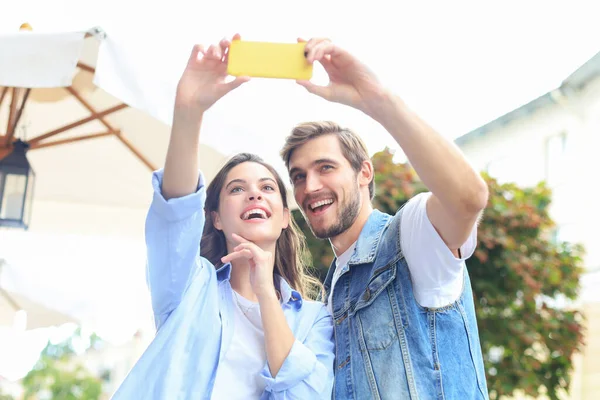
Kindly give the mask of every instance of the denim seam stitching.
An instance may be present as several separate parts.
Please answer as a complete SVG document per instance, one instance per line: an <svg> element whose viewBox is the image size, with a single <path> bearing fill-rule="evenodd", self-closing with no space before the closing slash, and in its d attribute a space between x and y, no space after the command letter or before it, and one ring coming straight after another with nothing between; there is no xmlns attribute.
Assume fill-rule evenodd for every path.
<svg viewBox="0 0 600 400"><path fill-rule="evenodd" d="M473 349L472 336L470 330L470 325L465 311L461 303L458 304L458 309L464 322L465 329L469 346L471 361L473 364L478 385L478 387L482 395L486 398L485 393L482 387L482 383L480 379L474 359L474 353Z"/></svg>
<svg viewBox="0 0 600 400"><path fill-rule="evenodd" d="M399 330L397 325L396 327L397 331L397 337L399 342L408 383L411 398L418 399L418 394L414 377L413 369L407 342L406 339L406 330L401 326ZM395 298L395 293L391 293L392 288L388 287L388 293L390 298L395 324L398 316L399 320L402 325L402 319L397 302L397 298Z"/></svg>

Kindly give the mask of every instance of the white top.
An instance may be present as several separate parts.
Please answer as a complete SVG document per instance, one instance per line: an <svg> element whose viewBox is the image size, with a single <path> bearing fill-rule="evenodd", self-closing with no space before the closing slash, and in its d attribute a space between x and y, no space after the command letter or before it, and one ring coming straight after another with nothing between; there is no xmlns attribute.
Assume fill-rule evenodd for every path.
<svg viewBox="0 0 600 400"><path fill-rule="evenodd" d="M468 239L460 248L461 259L455 257L434 228L427 215L426 208L427 201L431 193L420 193L408 201L404 208L400 226L401 238L401 245L411 276L415 298L421 306L435 308L446 306L458 300L462 292L465 262L474 253L477 242L477 224L475 224ZM331 303L334 285L338 278L341 271L348 262L354 250L356 242L338 258L332 281L332 285L327 307L332 314L332 308Z"/></svg>
<svg viewBox="0 0 600 400"><path fill-rule="evenodd" d="M234 330L231 344L227 352L219 363L211 398L217 400L225 399L234 400L259 399L265 388L265 383L260 374L267 362L262 323L259 304L245 298L233 290L232 293L234 305Z"/></svg>
<svg viewBox="0 0 600 400"><path fill-rule="evenodd" d="M327 308L333 316L332 304L333 294L333 290L338 279L339 279L341 272L343 268L349 261L353 253L356 246L356 242L354 242L346 251L336 258L336 268L332 277L331 289L329 295L327 304Z"/></svg>

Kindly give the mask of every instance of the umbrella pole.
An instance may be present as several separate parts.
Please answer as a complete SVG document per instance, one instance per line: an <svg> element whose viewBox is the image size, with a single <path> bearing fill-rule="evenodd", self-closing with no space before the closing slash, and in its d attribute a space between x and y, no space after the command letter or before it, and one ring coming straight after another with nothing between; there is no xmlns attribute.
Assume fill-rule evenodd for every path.
<svg viewBox="0 0 600 400"><path fill-rule="evenodd" d="M122 103L100 112L84 99L74 87L70 86L65 88L70 94L78 100L81 105L89 111L92 115L41 135L31 138L27 142L32 150L113 135L137 158L150 170L154 171L158 168L117 129L108 122L105 117L128 107L126 104ZM0 93L0 107L9 90L11 94L11 100L8 118L7 129L5 136L0 133L0 160L12 152L12 144L18 124L32 88L26 88L19 107L18 101L23 88L3 87ZM48 139L59 134L98 119L108 130L105 132L93 133L60 140L45 141ZM96 69L84 63L78 62L77 67L82 70L94 74ZM23 24L21 29L32 30L28 24ZM94 35L87 33L86 38Z"/></svg>
<svg viewBox="0 0 600 400"><path fill-rule="evenodd" d="M29 96L31 90L30 88L26 88L19 106L19 99L23 89L22 88L8 87L4 87L0 96L0 107L9 90L11 93L11 98L6 131L6 135L0 135L0 159L9 154L12 150L12 142L21 117Z"/></svg>
<svg viewBox="0 0 600 400"><path fill-rule="evenodd" d="M5 97L7 92L8 92L8 87L3 87L2 89L2 93L0 95L0 106L1 106L3 101Z"/></svg>
<svg viewBox="0 0 600 400"><path fill-rule="evenodd" d="M18 311L22 309L14 299L9 295L7 291L0 287L0 296L5 298L8 303L12 306L15 311Z"/></svg>

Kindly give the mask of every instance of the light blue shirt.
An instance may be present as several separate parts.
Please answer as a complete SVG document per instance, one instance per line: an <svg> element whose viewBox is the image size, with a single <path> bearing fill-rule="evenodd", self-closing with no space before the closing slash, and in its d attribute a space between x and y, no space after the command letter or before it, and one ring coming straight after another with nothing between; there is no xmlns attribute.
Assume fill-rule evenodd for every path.
<svg viewBox="0 0 600 400"><path fill-rule="evenodd" d="M116 400L127 399L210 399L218 365L230 346L234 328L232 287L229 280L232 266L228 263L218 270L206 259L200 256L199 245L205 221L203 209L206 197L204 179L201 174L197 192L180 198L165 200L161 193L162 169L153 174L153 200L146 219L147 275L157 332L154 339L135 365L112 398ZM322 303L305 300L281 278L279 284L284 315L296 339L289 354L275 377L271 375L267 364L260 375L267 385L261 399L330 399L333 385L334 344L332 319Z"/></svg>

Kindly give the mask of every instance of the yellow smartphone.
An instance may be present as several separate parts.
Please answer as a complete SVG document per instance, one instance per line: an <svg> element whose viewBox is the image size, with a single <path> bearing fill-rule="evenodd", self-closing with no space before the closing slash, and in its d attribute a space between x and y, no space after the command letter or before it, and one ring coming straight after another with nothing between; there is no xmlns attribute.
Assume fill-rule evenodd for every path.
<svg viewBox="0 0 600 400"><path fill-rule="evenodd" d="M238 40L233 40L229 48L228 62L227 71L229 75L236 76L245 76L271 78L293 79L298 80L310 80L313 72L313 68L312 64L307 62L304 53L306 43L286 43L258 42Z"/></svg>

